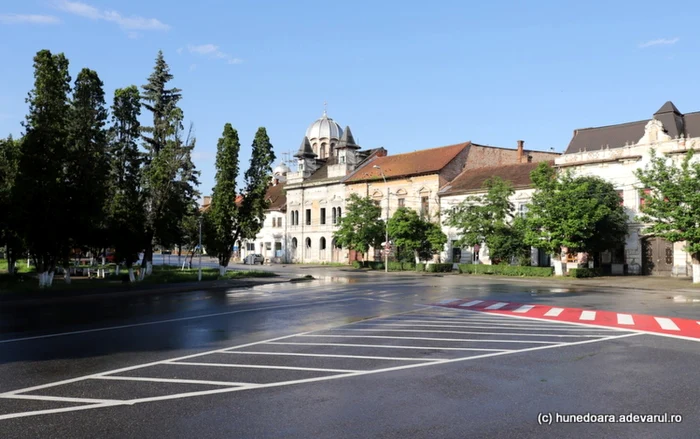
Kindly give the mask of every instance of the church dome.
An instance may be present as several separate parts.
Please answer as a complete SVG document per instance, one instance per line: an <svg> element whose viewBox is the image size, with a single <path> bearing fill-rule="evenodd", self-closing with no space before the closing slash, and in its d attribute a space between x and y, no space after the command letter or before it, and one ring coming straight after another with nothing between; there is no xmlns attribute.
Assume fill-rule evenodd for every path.
<svg viewBox="0 0 700 439"><path fill-rule="evenodd" d="M311 124L306 131L306 136L313 142L313 140L328 139L339 140L343 132L341 126L332 119L328 117L324 110L322 117Z"/></svg>
<svg viewBox="0 0 700 439"><path fill-rule="evenodd" d="M290 172L290 170L285 163L281 162L278 166L274 168L273 173L273 175L279 175L283 176Z"/></svg>

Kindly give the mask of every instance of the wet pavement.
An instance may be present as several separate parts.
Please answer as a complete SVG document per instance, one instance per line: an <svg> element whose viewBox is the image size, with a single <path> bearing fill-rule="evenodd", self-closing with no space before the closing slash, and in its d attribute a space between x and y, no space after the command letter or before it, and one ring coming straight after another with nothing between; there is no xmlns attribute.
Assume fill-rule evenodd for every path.
<svg viewBox="0 0 700 439"><path fill-rule="evenodd" d="M288 276L312 274L319 280L214 291L199 290L184 294L115 298L104 301L0 308L0 437L535 437L694 437L700 427L697 386L700 343L620 330L578 327L560 323L517 320L507 316L487 316L424 305L451 298L471 298L700 319L700 304L671 292L598 287L586 288L462 276L363 272L333 268L273 267ZM638 425L598 424L538 425L538 413L658 413L683 414L683 423Z"/></svg>

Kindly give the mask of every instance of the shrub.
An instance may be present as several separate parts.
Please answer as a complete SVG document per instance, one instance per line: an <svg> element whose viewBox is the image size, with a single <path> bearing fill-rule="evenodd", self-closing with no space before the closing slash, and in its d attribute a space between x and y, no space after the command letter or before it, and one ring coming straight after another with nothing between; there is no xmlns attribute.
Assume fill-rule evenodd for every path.
<svg viewBox="0 0 700 439"><path fill-rule="evenodd" d="M400 271L404 268L402 268L402 263L400 262L389 262L388 269L389 267L389 271Z"/></svg>
<svg viewBox="0 0 700 439"><path fill-rule="evenodd" d="M576 268L574 269L569 269L568 272L570 277L577 278L585 278L596 277L601 276L601 268Z"/></svg>
<svg viewBox="0 0 700 439"><path fill-rule="evenodd" d="M460 273L469 274L491 274L507 276L543 277L548 277L553 275L553 267L542 267L522 266L500 265L472 264L459 264L458 267Z"/></svg>
<svg viewBox="0 0 700 439"><path fill-rule="evenodd" d="M402 262L402 270L407 271L412 271L416 269L416 264L413 262Z"/></svg>
<svg viewBox="0 0 700 439"><path fill-rule="evenodd" d="M426 271L431 272L452 272L454 266L450 263L435 263L426 266Z"/></svg>
<svg viewBox="0 0 700 439"><path fill-rule="evenodd" d="M357 269L362 268L363 268L363 263L360 261L353 261L352 263L352 267Z"/></svg>
<svg viewBox="0 0 700 439"><path fill-rule="evenodd" d="M419 272L425 271L426 264L422 263L419 263L415 264L415 269L418 273Z"/></svg>

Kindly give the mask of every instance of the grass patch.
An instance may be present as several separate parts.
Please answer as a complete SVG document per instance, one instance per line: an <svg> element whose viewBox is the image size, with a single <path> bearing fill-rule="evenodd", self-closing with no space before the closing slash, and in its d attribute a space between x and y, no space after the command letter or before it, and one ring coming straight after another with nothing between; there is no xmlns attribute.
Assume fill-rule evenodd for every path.
<svg viewBox="0 0 700 439"><path fill-rule="evenodd" d="M27 269L26 259L22 259L17 262L18 273L35 273L35 267L31 266ZM0 259L0 275L8 273L8 261L5 259Z"/></svg>

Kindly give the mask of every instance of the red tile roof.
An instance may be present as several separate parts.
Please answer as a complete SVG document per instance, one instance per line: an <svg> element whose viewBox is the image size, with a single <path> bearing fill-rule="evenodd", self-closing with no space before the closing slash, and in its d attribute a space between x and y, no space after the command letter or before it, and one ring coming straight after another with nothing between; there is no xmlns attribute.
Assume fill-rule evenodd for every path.
<svg viewBox="0 0 700 439"><path fill-rule="evenodd" d="M491 177L499 177L504 180L511 182L514 188L526 188L532 185L530 174L540 163L535 162L509 165L469 169L465 170L453 180L442 188L439 193L440 196L481 190L485 181ZM547 163L551 166L554 161L548 161Z"/></svg>
<svg viewBox="0 0 700 439"><path fill-rule="evenodd" d="M414 175L420 175L438 173L446 166L462 151L470 145L470 141L453 145L423 150L407 153L378 157L367 163L352 174L345 182L352 183L382 179L381 173L379 169L375 169L374 166L379 166L384 172L385 178L395 178Z"/></svg>
<svg viewBox="0 0 700 439"><path fill-rule="evenodd" d="M270 200L270 205L267 210L279 210L286 205L286 194L284 190L284 185L285 184L281 183L276 185L270 185L267 190L266 195L266 200ZM200 208L200 212L205 212L210 209L211 204L209 203L207 204L203 204ZM236 195L236 205L240 207L242 203L243 199L243 195Z"/></svg>

